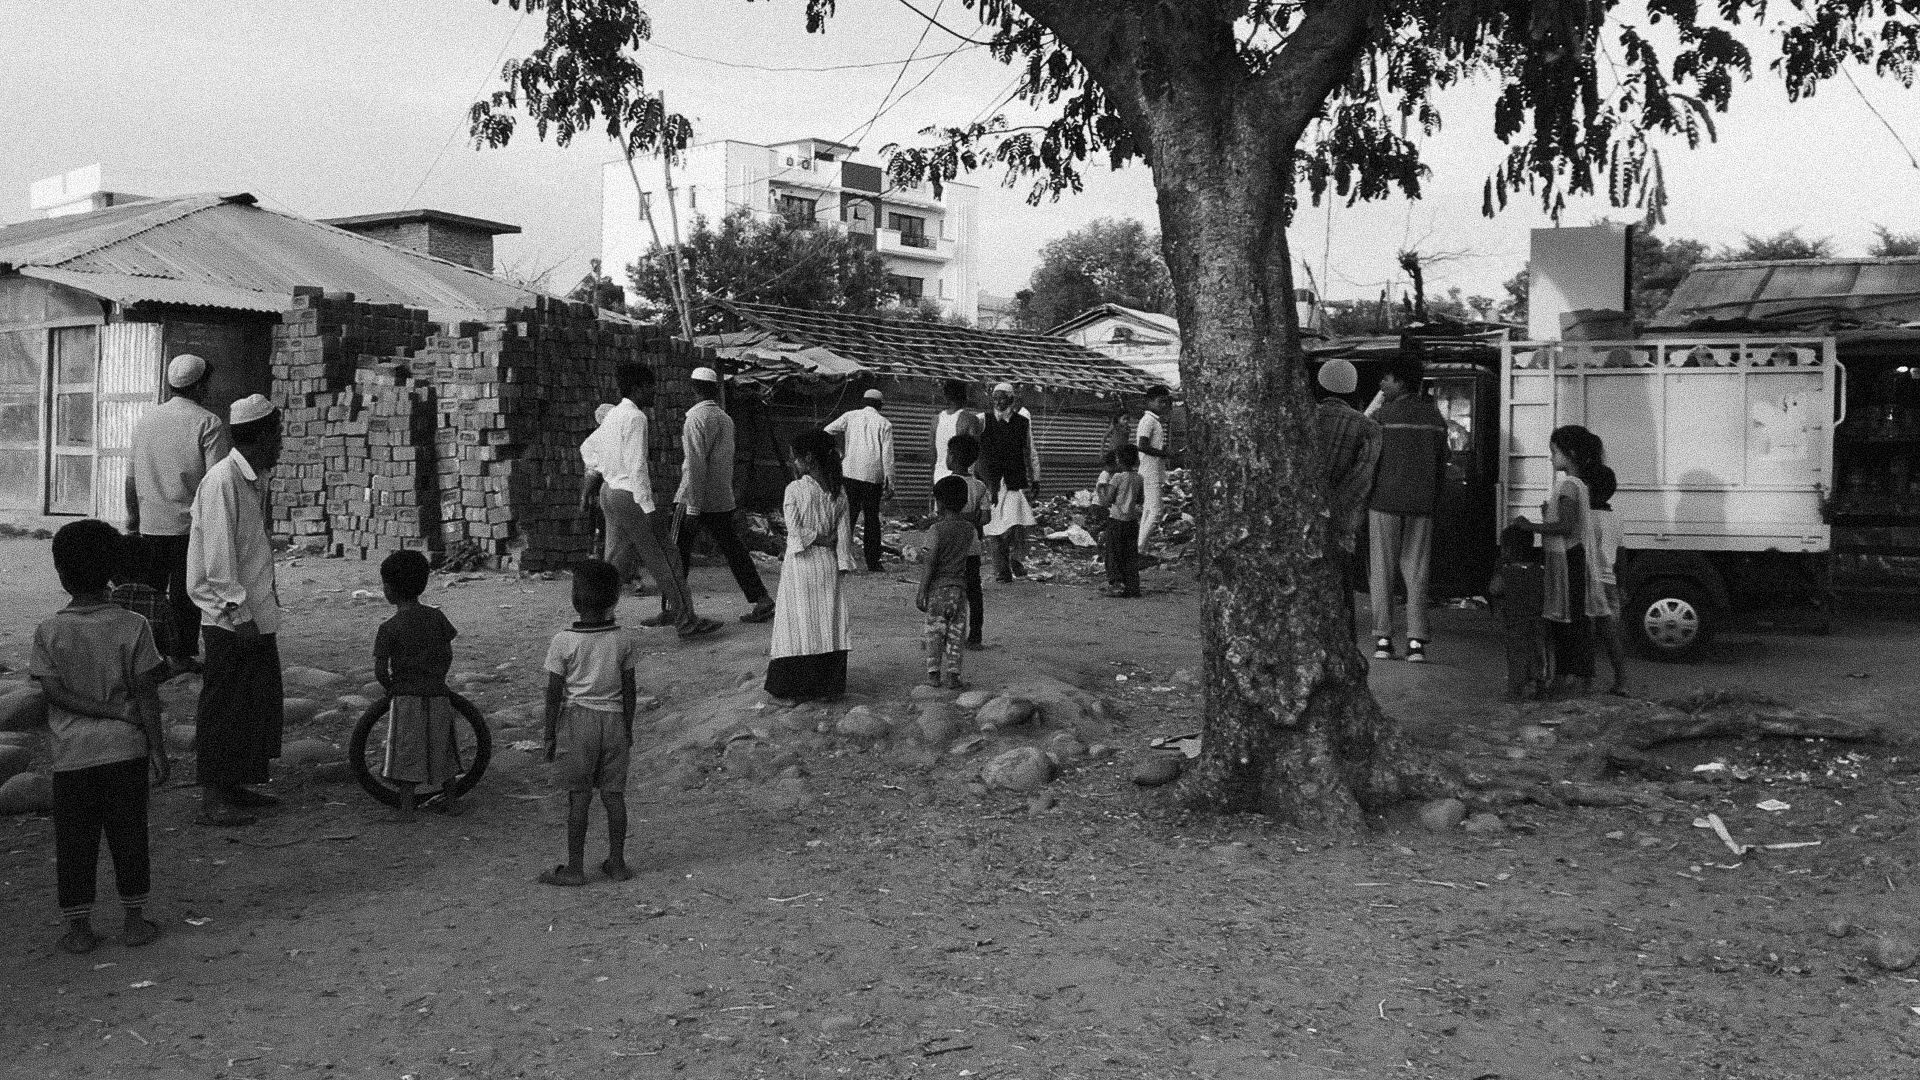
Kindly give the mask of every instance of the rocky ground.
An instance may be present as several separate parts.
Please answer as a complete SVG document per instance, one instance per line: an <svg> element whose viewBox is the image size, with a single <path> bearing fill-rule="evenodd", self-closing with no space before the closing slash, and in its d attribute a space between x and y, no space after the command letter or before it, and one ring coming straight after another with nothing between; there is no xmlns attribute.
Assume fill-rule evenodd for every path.
<svg viewBox="0 0 1920 1080"><path fill-rule="evenodd" d="M1194 589L1179 570L1150 570L1145 600L1101 600L1065 557L1046 580L989 588L988 651L968 655L970 696L919 691L914 579L902 573L851 578L857 634L851 694L830 708L774 709L758 695L767 629L741 626L694 645L651 630L633 788L635 881L559 891L531 880L562 855L562 806L533 752L545 640L568 616L566 581L489 574L438 578L430 595L462 630L456 671L497 732L497 755L466 816L393 827L335 763L369 678L372 631L384 614L371 566L305 559L281 568L295 714L276 812L251 830L199 829L193 789L176 783L154 799L158 945L71 957L56 950L50 821L35 814L0 818L0 909L14 931L0 946L0 1075L43 1077L1128 1077L1887 1077L1920 1072L1920 968L1912 965L1916 771L1902 727L1917 675L1907 656L1914 615L1896 610L1851 615L1831 638L1735 638L1703 666L1639 671L1648 700L1499 706L1495 620L1479 610L1439 611L1435 665L1376 664L1375 691L1424 746L1454 754L1501 799L1395 810L1362 843L1333 842L1254 819L1189 818L1157 786L1199 724ZM22 669L33 622L59 604L40 540L0 541L0 663ZM1647 723L1704 719L1736 733L1612 753ZM1877 724L1891 739L1787 739L1738 734L1775 721L1814 725L1830 714L1840 736ZM741 605L723 569L695 571L703 610L728 615ZM174 721L191 718L191 679L167 691Z"/></svg>

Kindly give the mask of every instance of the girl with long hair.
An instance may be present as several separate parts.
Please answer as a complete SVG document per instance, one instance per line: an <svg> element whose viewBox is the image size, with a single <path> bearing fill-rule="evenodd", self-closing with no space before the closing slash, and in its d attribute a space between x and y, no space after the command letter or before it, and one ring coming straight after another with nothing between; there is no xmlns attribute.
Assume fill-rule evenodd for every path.
<svg viewBox="0 0 1920 1080"><path fill-rule="evenodd" d="M771 658L764 687L768 695L783 702L838 696L845 691L847 658L850 650L848 606L841 587L841 576L854 569L850 512L842 481L840 456L833 437L821 430L808 430L792 440L792 468L798 477L787 486L782 504L787 538L771 636Z"/></svg>
<svg viewBox="0 0 1920 1080"><path fill-rule="evenodd" d="M1551 495L1542 505L1542 522L1533 523L1521 516L1513 525L1543 536L1546 576L1542 617L1549 622L1556 676L1569 688L1588 693L1594 673L1593 619L1612 615L1609 598L1599 578L1600 562L1589 555L1599 548L1598 522L1593 514L1588 484L1605 464L1602 439L1581 425L1569 425L1554 429L1549 440L1553 465L1558 475Z"/></svg>

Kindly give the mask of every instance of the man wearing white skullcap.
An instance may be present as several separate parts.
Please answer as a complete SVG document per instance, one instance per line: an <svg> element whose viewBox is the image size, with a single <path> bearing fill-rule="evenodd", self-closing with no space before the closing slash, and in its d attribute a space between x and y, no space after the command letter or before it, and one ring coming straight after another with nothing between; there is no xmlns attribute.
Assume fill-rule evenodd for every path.
<svg viewBox="0 0 1920 1080"><path fill-rule="evenodd" d="M131 438L131 466L125 484L128 533L136 538L150 572L146 584L167 595L170 611L165 625L153 627L169 658L171 676L199 669L200 616L187 591L187 550L191 512L197 489L208 470L232 450L225 422L202 405L209 383L207 362L195 354L181 354L167 366L168 400L142 411Z"/></svg>
<svg viewBox="0 0 1920 1080"><path fill-rule="evenodd" d="M1003 381L992 388L991 399L993 407L983 418L979 475L988 485L992 506L990 519L983 531L992 543L996 580L1003 583L1028 575L1023 563L1027 529L1036 523L1030 503L1038 494L1040 464L1032 434L1030 412L1018 405L1014 386Z"/></svg>
<svg viewBox="0 0 1920 1080"><path fill-rule="evenodd" d="M188 556L189 592L205 619L206 661L196 720L197 778L203 789L199 822L216 826L251 825L256 819L250 811L276 805L278 800L248 788L269 781L269 761L279 756L283 725L282 676L276 638L281 622L269 529L266 473L278 463L282 441L279 410L263 395L255 394L232 404L229 419L234 450L208 470L194 501Z"/></svg>
<svg viewBox="0 0 1920 1080"><path fill-rule="evenodd" d="M1326 393L1316 407L1315 424L1322 457L1322 480L1329 513L1329 555L1337 554L1343 568L1343 592L1352 622L1354 585L1349 573L1360 527L1365 516L1383 436L1379 425L1343 399L1357 389L1357 371L1352 363L1341 358L1324 362L1316 376L1319 385Z"/></svg>
<svg viewBox="0 0 1920 1080"><path fill-rule="evenodd" d="M843 486L848 497L850 518L864 518L864 554L868 571L883 570L880 507L883 499L891 496L894 485L895 467L891 422L882 413L883 395L880 390L870 388L863 393L863 407L843 414L825 427L826 433L843 438Z"/></svg>
<svg viewBox="0 0 1920 1080"><path fill-rule="evenodd" d="M735 425L719 401L721 386L719 374L710 367L698 367L691 373L692 387L699 400L686 412L682 434L683 463L681 480L675 496L678 546L682 570L690 574L690 559L699 535L704 532L719 550L751 608L739 620L749 623L763 623L773 619L775 605L736 530L733 479L736 451Z"/></svg>

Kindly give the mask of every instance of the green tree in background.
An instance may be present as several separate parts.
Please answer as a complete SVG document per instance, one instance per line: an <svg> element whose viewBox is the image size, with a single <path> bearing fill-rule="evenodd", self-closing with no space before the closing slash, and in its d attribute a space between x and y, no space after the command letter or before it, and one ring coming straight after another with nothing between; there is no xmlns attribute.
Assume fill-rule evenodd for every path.
<svg viewBox="0 0 1920 1080"><path fill-rule="evenodd" d="M1689 239L1662 240L1652 228L1636 227L1633 233L1631 249L1632 268L1630 307L1636 323L1647 323L1658 312L1691 268L1709 256L1705 243Z"/></svg>
<svg viewBox="0 0 1920 1080"><path fill-rule="evenodd" d="M1043 332L1097 305L1110 303L1161 314L1170 312L1173 298L1172 282L1161 252L1160 238L1135 219L1100 218L1043 245L1041 259L1030 278L1028 288L1017 293L1019 327Z"/></svg>
<svg viewBox="0 0 1920 1080"><path fill-rule="evenodd" d="M1727 247L1715 257L1716 261L1740 262L1744 261L1767 262L1825 258L1832 257L1834 253L1831 238L1808 239L1801 236L1797 228L1788 228L1769 236L1744 234L1740 245Z"/></svg>
<svg viewBox="0 0 1920 1080"><path fill-rule="evenodd" d="M735 329L722 309L701 302L708 299L726 299L853 314L873 314L896 301L882 257L843 231L794 223L778 215L759 221L749 209L739 208L722 219L717 229L702 215L683 246L697 334ZM662 250L654 248L626 270L639 306L659 312L676 333L680 332L672 301L671 266Z"/></svg>
<svg viewBox="0 0 1920 1080"><path fill-rule="evenodd" d="M1877 238L1867 254L1872 257L1901 257L1920 256L1920 232L1895 233L1883 225L1876 224L1873 228Z"/></svg>

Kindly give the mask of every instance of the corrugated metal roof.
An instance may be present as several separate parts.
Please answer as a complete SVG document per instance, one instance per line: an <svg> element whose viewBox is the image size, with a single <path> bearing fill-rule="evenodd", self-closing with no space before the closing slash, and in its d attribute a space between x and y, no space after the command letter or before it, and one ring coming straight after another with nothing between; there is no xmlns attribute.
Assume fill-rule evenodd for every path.
<svg viewBox="0 0 1920 1080"><path fill-rule="evenodd" d="M74 275L69 284L120 302L186 303L272 311L284 310L296 285L350 292L363 302L405 304L450 319L477 318L492 309L530 307L539 294L493 275L318 222L258 207L251 196L199 196L129 204L83 215L32 222L0 229L0 261L23 271L33 267Z"/></svg>
<svg viewBox="0 0 1920 1080"><path fill-rule="evenodd" d="M1750 322L1801 327L1844 325L1896 326L1920 319L1920 257L1712 263L1693 267L1649 324L1649 329L1675 330L1712 324Z"/></svg>
<svg viewBox="0 0 1920 1080"><path fill-rule="evenodd" d="M938 323L898 321L833 312L821 312L739 302L721 302L750 324L790 344L817 347L880 375L897 378L958 379L975 383L1009 382L1025 386L1109 394L1143 392L1155 382L1132 367L1061 338L1044 335L989 331Z"/></svg>

